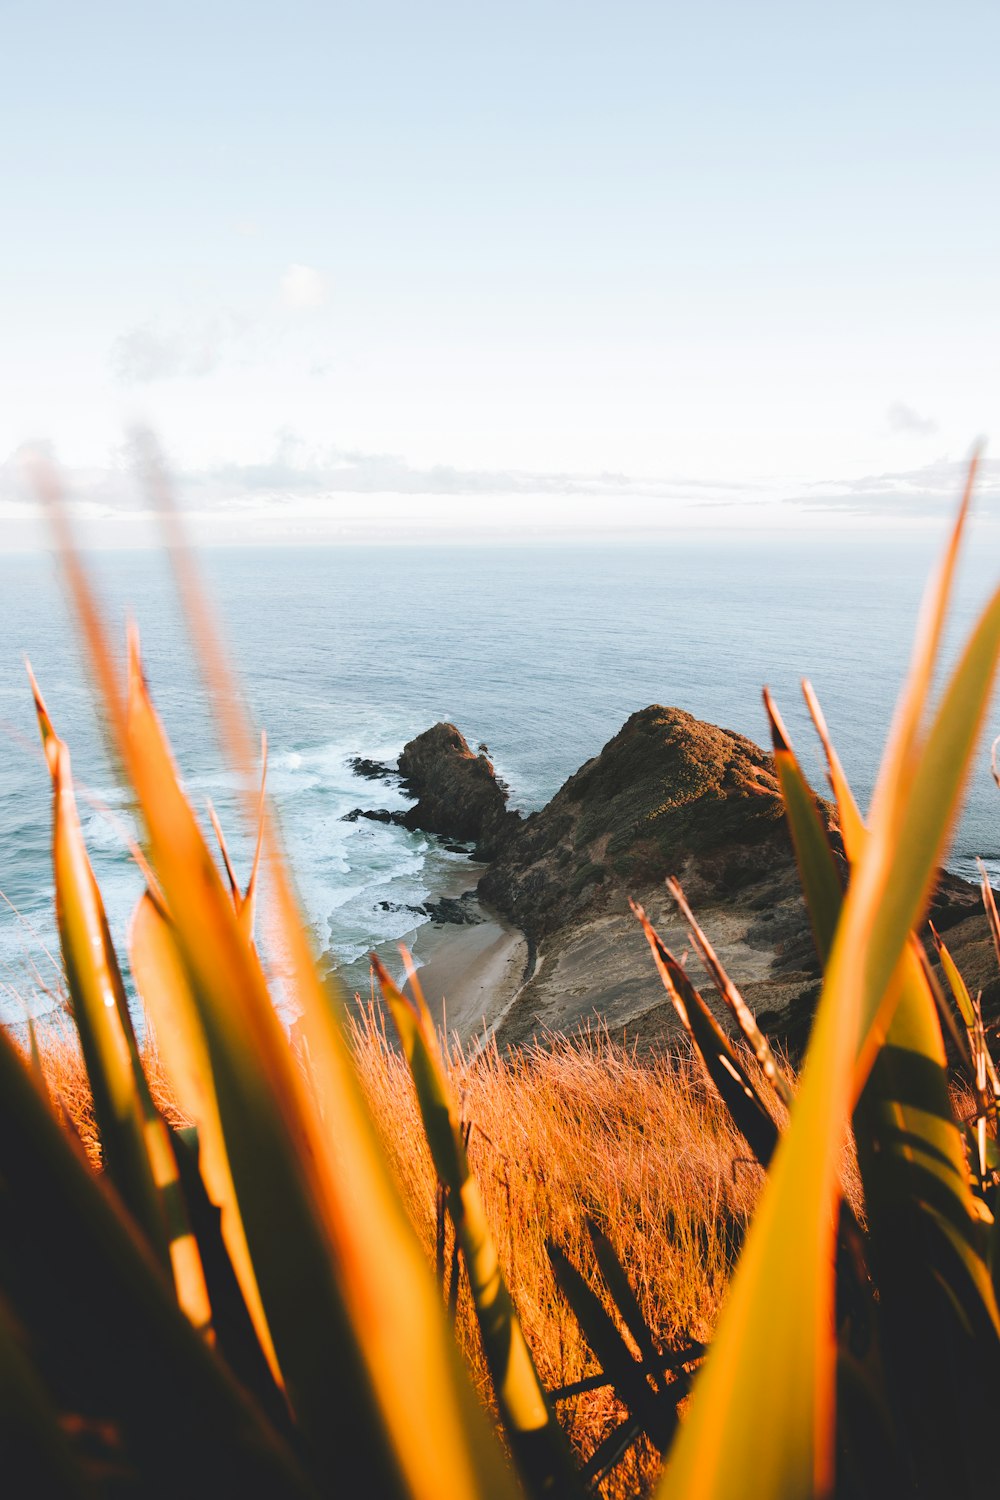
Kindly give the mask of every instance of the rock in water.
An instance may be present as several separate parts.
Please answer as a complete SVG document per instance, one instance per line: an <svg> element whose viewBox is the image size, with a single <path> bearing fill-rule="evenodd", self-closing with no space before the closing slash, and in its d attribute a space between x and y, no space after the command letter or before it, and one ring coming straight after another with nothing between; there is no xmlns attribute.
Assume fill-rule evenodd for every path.
<svg viewBox="0 0 1000 1500"><path fill-rule="evenodd" d="M365 779L392 782L395 778L397 773L393 767L381 762L359 755L349 758L348 763L355 775Z"/></svg>
<svg viewBox="0 0 1000 1500"><path fill-rule="evenodd" d="M507 794L497 781L493 766L485 754L475 755L455 725L440 722L406 744L397 764L404 789L418 801L405 815L405 826L474 844L477 858L494 859L514 828L520 826L520 816L506 809Z"/></svg>
<svg viewBox="0 0 1000 1500"><path fill-rule="evenodd" d="M396 810L354 808L342 816L341 821L356 823L362 819L389 825L408 826L405 821L405 811Z"/></svg>

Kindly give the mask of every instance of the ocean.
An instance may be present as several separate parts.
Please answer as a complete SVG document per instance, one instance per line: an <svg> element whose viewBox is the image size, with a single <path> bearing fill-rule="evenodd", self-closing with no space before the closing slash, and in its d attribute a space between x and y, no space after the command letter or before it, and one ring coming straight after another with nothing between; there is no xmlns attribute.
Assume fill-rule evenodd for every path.
<svg viewBox="0 0 1000 1500"><path fill-rule="evenodd" d="M257 722L270 737L269 783L318 947L330 965L350 964L376 942L399 937L418 921L410 910L454 882L468 861L423 834L343 816L355 807L405 806L401 793L352 774L351 756L393 760L406 740L441 718L456 722L473 747L484 741L516 807L536 809L618 730L631 712L656 701L766 741L760 686L769 684L810 769L820 773L798 688L800 675L812 678L857 795L866 803L909 652L919 598L941 534L922 532L893 535L681 535L671 540L532 547L471 545L206 551L201 562ZM56 727L71 747L87 843L120 951L142 882L128 852L129 805L105 758L87 681L52 557L27 553L0 558L0 890L10 904L0 911L0 1017L14 1022L51 1007L55 943L50 862L50 793L22 660L30 656ZM239 827L233 778L224 768L165 562L159 554L110 552L89 558L114 618L133 612L141 627L147 673L187 786L199 809L212 799L245 873L250 835ZM1000 872L1000 795L989 772L989 743L1000 727L994 704L949 865L971 877L977 853ZM965 563L948 654L997 577L996 546L979 538Z"/></svg>

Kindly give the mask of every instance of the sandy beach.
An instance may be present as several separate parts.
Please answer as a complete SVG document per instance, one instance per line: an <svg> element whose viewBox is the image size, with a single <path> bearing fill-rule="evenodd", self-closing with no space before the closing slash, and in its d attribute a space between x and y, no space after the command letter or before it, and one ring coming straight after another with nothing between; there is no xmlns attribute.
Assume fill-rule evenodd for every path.
<svg viewBox="0 0 1000 1500"><path fill-rule="evenodd" d="M492 1025L509 1004L525 980L529 948L522 933L480 908L484 920L472 926L437 925L428 924L417 931L413 953L420 966L419 975L426 999L437 1022L464 1045Z"/></svg>
<svg viewBox="0 0 1000 1500"><path fill-rule="evenodd" d="M421 984L435 1021L464 1045L479 1036L505 1013L527 977L529 950L524 934L470 895L467 904L474 920L466 923L428 921L406 933L400 940L411 952L418 967ZM459 898L473 892L484 866L470 859L436 893L436 900L445 897ZM365 1002L372 992L368 961L362 959L340 971L338 977L349 995L357 992ZM404 969L397 942L377 944L376 952L397 983L404 979Z"/></svg>

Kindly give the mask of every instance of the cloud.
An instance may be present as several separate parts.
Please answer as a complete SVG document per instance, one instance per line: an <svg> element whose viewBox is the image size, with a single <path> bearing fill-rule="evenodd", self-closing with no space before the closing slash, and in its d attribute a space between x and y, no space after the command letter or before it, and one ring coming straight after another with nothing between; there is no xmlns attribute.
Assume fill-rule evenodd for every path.
<svg viewBox="0 0 1000 1500"><path fill-rule="evenodd" d="M322 273L314 268L300 264L291 264L282 276L280 283L280 304L288 310L297 311L314 309L324 305L328 296L328 289L326 280Z"/></svg>
<svg viewBox="0 0 1000 1500"><path fill-rule="evenodd" d="M150 324L139 325L118 336L111 347L109 359L114 376L123 384L144 384L167 379L205 377L217 369L225 356L244 336L249 326L248 320L232 313L225 313L188 328L169 332L160 331Z"/></svg>
<svg viewBox="0 0 1000 1500"><path fill-rule="evenodd" d="M756 486L707 480L640 478L613 472L590 474L568 472L461 468L449 465L414 466L398 455L337 448L311 449L288 430L279 433L272 457L255 464L228 464L181 475L179 480L190 502L212 506L254 497L268 497L279 502L325 495L378 495L463 497L535 495L577 497L613 496L646 500L693 500L706 505L735 503L752 494Z"/></svg>
<svg viewBox="0 0 1000 1500"><path fill-rule="evenodd" d="M895 402L888 408L887 419L890 427L893 431L921 436L928 436L938 430L938 424L933 419L923 416L912 407L902 402Z"/></svg>
<svg viewBox="0 0 1000 1500"><path fill-rule="evenodd" d="M20 444L0 464L0 505L6 515L24 509L37 514L38 504L32 469L37 460L53 468L61 479L65 497L75 508L91 513L109 514L138 509L140 505L135 475L135 461L127 444L115 451L106 465L65 469L60 466L53 446L48 440L41 439Z"/></svg>
<svg viewBox="0 0 1000 1500"><path fill-rule="evenodd" d="M968 470L968 459L953 459L946 455L913 470L882 473L845 481L831 481L810 486L807 492L788 497L787 504L834 512L852 512L859 515L890 516L906 519L941 516L953 511L964 487ZM982 513L1000 513L1000 460L983 460L979 466L976 489L976 508Z"/></svg>
<svg viewBox="0 0 1000 1500"><path fill-rule="evenodd" d="M297 516L333 519L344 511L375 515L390 500L394 517L409 517L417 528L439 503L457 502L450 512L459 524L501 526L514 505L524 514L537 510L540 525L560 516L562 525L578 519L619 530L673 524L679 516L704 516L707 524L727 514L738 524L757 524L757 517L777 524L783 512L913 522L951 514L966 480L967 460L944 455L921 467L797 487L679 476L653 477L614 472L537 471L412 464L399 455L335 447L313 447L287 428L277 432L271 454L254 463L224 463L195 468L171 467L170 477L178 503L186 512L207 517L271 518L276 525L292 524ZM82 511L110 516L142 512L147 504L134 443L126 442L111 452L105 465L71 470L64 475L69 500ZM1000 517L1000 459L980 463L976 503L979 515ZM0 504L23 503L27 492L16 453L0 464Z"/></svg>
<svg viewBox="0 0 1000 1500"><path fill-rule="evenodd" d="M398 455L332 447L312 448L287 428L277 433L271 455L258 463L232 463L171 471L175 491L183 509L201 512L292 513L298 504L313 510L344 496L390 496L411 499L414 516L419 516L421 497L501 500L505 497L564 497L569 501L615 501L614 512L627 526L630 502L647 512L662 510L665 520L674 504L711 508L761 499L755 485L701 479L637 477L615 472L586 473L464 468L448 465L415 466ZM68 497L75 503L98 506L109 513L144 509L141 467L133 442L126 442L112 452L106 465L72 470L65 475ZM10 500L18 487L16 454L0 465L0 500ZM492 505L469 507L470 517L494 514Z"/></svg>
<svg viewBox="0 0 1000 1500"><path fill-rule="evenodd" d="M124 383L146 383L180 374L183 362L183 353L178 340L158 334L149 326L140 326L118 336L111 347L110 362L117 378Z"/></svg>

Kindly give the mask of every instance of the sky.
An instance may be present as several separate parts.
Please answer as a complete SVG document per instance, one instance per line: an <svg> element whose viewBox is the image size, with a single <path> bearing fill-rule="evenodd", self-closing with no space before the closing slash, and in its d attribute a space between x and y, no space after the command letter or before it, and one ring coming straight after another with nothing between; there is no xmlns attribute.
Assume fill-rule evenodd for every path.
<svg viewBox="0 0 1000 1500"><path fill-rule="evenodd" d="M1000 119L995 76L1000 16L995 0L856 4L551 0L274 3L0 0L0 541L29 546L37 536L21 458L39 447L60 463L86 535L102 544L133 545L146 533L134 460L136 425L156 431L180 497L203 540L237 542L431 538L494 531L529 537L710 526L919 524L952 503L971 444L997 434L1000 405ZM982 507L1000 513L1000 448L983 466Z"/></svg>

